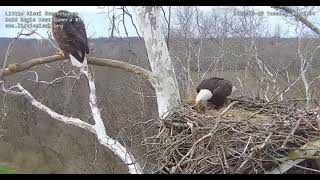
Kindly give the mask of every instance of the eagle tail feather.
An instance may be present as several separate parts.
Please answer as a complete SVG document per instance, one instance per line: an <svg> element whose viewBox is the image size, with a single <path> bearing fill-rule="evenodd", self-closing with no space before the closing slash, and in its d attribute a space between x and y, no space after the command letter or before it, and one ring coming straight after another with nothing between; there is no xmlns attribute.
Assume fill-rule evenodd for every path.
<svg viewBox="0 0 320 180"><path fill-rule="evenodd" d="M74 56L73 56L70 54L70 57L72 65L80 68L81 67L87 66L87 59L85 55L84 60L81 64Z"/></svg>
<svg viewBox="0 0 320 180"><path fill-rule="evenodd" d="M234 93L237 89L236 86L233 86L232 88L232 92L230 93Z"/></svg>

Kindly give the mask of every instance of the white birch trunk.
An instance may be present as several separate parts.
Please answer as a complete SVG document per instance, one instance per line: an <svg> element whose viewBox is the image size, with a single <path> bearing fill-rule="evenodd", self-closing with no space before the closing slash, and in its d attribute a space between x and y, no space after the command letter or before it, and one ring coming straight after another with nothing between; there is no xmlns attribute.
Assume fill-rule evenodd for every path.
<svg viewBox="0 0 320 180"><path fill-rule="evenodd" d="M141 31L144 38L145 43L148 55L149 62L151 66L152 72L154 76L152 83L155 89L157 98L158 110L160 118L164 118L168 115L167 112L176 106L180 104L180 96L178 86L174 69L164 37L161 31L159 18L160 16L160 7L149 6L137 7L133 7L134 10L137 16L137 21Z"/></svg>

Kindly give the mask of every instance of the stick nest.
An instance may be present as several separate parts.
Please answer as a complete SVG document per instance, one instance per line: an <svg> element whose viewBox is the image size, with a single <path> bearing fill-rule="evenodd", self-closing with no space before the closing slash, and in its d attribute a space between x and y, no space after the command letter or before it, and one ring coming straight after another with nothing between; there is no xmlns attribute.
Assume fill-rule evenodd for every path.
<svg viewBox="0 0 320 180"><path fill-rule="evenodd" d="M298 149L307 143L320 138L320 127L316 112L308 112L297 109L294 101L275 102L267 103L260 100L243 97L232 103L233 106L224 107L220 110L208 110L204 113L198 113L190 104L186 103L172 111L170 115L165 119L156 135L148 138L145 143L149 148L151 153L157 157L153 172L158 173L218 173L222 174L235 173L257 174L262 173L267 173L289 159L298 159L291 153L296 149Z"/></svg>

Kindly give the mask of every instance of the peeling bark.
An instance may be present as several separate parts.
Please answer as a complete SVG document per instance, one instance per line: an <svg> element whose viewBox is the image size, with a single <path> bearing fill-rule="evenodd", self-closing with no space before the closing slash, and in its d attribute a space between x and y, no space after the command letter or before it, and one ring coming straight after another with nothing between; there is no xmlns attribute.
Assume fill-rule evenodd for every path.
<svg viewBox="0 0 320 180"><path fill-rule="evenodd" d="M145 43L148 55L149 62L151 66L152 72L154 76L152 83L155 89L157 98L158 110L160 118L164 118L168 115L168 111L180 104L180 95L174 69L164 37L161 31L159 18L161 8L153 6L142 6L134 7L135 12L137 16L137 21L144 38Z"/></svg>

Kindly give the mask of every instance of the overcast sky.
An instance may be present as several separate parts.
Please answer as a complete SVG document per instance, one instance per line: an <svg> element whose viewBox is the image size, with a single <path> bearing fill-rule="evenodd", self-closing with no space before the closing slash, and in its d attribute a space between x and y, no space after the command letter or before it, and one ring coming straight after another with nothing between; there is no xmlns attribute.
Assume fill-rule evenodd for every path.
<svg viewBox="0 0 320 180"><path fill-rule="evenodd" d="M80 16L83 20L87 28L87 33L88 37L96 38L101 37L110 37L110 22L109 20L112 14L109 13L109 17L107 12L112 10L113 6L24 6L2 6L0 9L0 37L15 37L19 31L20 32L21 28L9 28L8 25L13 24L17 27L19 22L8 22L8 18L13 18L18 16L10 16L9 12L14 12L21 11L26 12L28 11L37 12L41 11L41 16L27 16L36 18L36 22L33 24L39 24L39 17L44 18L51 18L51 16L46 16L45 13L48 12L55 12L59 10L67 10L73 12L78 12ZM264 12L266 18L266 22L272 33L277 25L281 26L282 31L288 31L287 35L294 36L294 28L289 26L285 22L285 18L280 16L268 16L266 12L274 12L275 10L267 6L250 6L255 10ZM137 36L136 30L132 25L131 19L127 15L125 21L126 26L129 36ZM36 31L44 37L48 37L48 31L52 32L51 29L45 28L40 28ZM125 37L125 33L121 20L118 25L118 30L117 37L120 33L120 36ZM314 21L319 26L319 15L315 14L314 16L310 16L310 19ZM198 6L202 10L208 11L217 7L205 6ZM41 38L37 35L35 35L30 38ZM115 15L118 15L120 11L115 11ZM130 12L132 12L131 7L127 7ZM135 21L134 13L132 13L134 21ZM47 24L45 21L40 24ZM20 17L18 17L18 21L21 21Z"/></svg>

